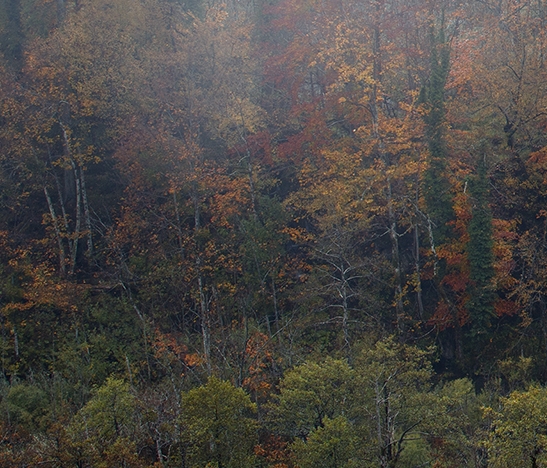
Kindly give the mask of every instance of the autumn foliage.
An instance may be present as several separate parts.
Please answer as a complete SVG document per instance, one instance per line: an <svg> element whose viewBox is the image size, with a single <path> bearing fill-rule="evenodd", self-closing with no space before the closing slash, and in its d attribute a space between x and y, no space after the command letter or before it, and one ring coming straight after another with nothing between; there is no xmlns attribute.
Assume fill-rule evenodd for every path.
<svg viewBox="0 0 547 468"><path fill-rule="evenodd" d="M271 467L313 466L313 446L329 460L338 435L365 429L347 414L332 413L299 441L270 425L281 380L305 362L323 362L326 355L352 363L372 342L394 335L393 350L436 347L436 378L472 378L478 389L491 384L517 390L519 379L508 376L503 361L530 357L529 373L540 383L546 380L547 301L547 138L546 16L543 5L526 0L486 2L311 0L239 1L163 0L74 0L59 1L9 0L0 5L0 405L0 466L181 466L188 460L222 467L259 463ZM211 429L222 422L182 414L181 397L199 399L193 388L224 392L245 408L239 416L252 442L235 457L207 444L199 425L205 423L220 445L228 443ZM429 428L433 437L420 436L407 453L440 453L438 463L450 459L447 439L437 429ZM464 383L444 386L441 406L467 391ZM381 457L397 467L403 449ZM114 400L120 416L111 421L105 408ZM505 442L501 435L487 440L497 451ZM368 455L363 452L343 464L361 463ZM256 435L255 416L265 421ZM502 415L492 413L493 420L509 424ZM344 447L358 451L351 436ZM502 401L507 406L522 393ZM82 427L93 428L85 438Z"/></svg>

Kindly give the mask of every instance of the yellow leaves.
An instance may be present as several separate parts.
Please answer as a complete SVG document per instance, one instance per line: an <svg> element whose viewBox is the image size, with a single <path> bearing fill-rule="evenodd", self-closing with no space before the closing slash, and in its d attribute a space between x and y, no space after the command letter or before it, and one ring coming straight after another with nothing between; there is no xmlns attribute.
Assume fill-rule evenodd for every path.
<svg viewBox="0 0 547 468"><path fill-rule="evenodd" d="M264 128L264 124L266 115L264 111L248 97L241 97L234 94L230 93L227 100L225 109L220 114L220 118L218 118L218 129L221 136L232 146L241 144L242 135L252 134L257 133Z"/></svg>
<svg viewBox="0 0 547 468"><path fill-rule="evenodd" d="M216 286L218 290L226 293L233 296L235 295L237 291L237 287L236 285L232 283L227 281L222 281L224 282L218 282ZM234 270L234 268L230 268L228 262L224 262L222 258L218 258L220 264L224 265L231 270Z"/></svg>
<svg viewBox="0 0 547 468"><path fill-rule="evenodd" d="M544 466L547 461L545 454L547 447L547 439L543 433L546 422L547 398L546 389L533 385L526 391L514 391L506 398L500 398L500 407L497 411L489 407L483 408L484 417L490 419L492 428L484 445L488 452L489 464L495 467L511 467L532 465Z"/></svg>
<svg viewBox="0 0 547 468"><path fill-rule="evenodd" d="M189 99L193 107L204 117L210 134L227 142L229 146L241 145L243 139L249 134L253 134L264 128L265 113L258 104L259 89L258 91L255 78L259 73L259 63L252 52L251 33L250 23L243 14L228 14L227 7L223 4L206 8L205 19L194 17L188 31L186 44L180 45L187 50L182 69L193 70L184 81L185 90L184 101L186 106Z"/></svg>

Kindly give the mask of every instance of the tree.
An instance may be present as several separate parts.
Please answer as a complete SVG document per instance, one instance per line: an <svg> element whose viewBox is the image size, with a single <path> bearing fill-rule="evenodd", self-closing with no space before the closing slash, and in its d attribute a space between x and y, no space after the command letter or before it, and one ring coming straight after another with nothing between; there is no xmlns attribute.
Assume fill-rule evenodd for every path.
<svg viewBox="0 0 547 468"><path fill-rule="evenodd" d="M122 380L110 377L101 387L97 388L95 394L77 414L73 419L69 428L72 441L72 449L76 463L86 463L96 466L107 466L113 463L125 463L133 466L137 457L135 451L136 417L136 400L130 389L130 385ZM124 450L119 449L124 446Z"/></svg>
<svg viewBox="0 0 547 468"><path fill-rule="evenodd" d="M296 367L286 373L280 384L280 392L272 402L269 418L272 429L277 433L297 439L291 447L303 464L322 463L326 466L351 466L369 463L373 466L388 468L403 466L412 459L401 456L408 446L413 448L414 457L421 457L420 463L429 458L428 444L441 429L432 422L441 415L444 408L438 397L431 392L431 376L430 351L423 351L414 346L397 343L393 336L379 341L374 345L364 347L356 357L354 366L350 367L347 362L328 358L322 363L307 363ZM359 441L358 448L352 452L346 453L355 443L355 435Z"/></svg>
<svg viewBox="0 0 547 468"><path fill-rule="evenodd" d="M333 419L325 418L322 426L312 431L305 442L298 438L292 445L291 448L295 453L298 465L304 468L311 468L315 467L324 468L349 468L363 466L361 460L359 460L359 439L354 427L345 416L338 416Z"/></svg>
<svg viewBox="0 0 547 468"><path fill-rule="evenodd" d="M482 417L481 407L490 395L486 390L482 395L477 395L472 381L468 379L456 379L441 384L434 390L435 394L436 416L426 421L423 429L431 457L439 467L468 466L484 466L485 454L482 445L482 439L486 425Z"/></svg>
<svg viewBox="0 0 547 468"><path fill-rule="evenodd" d="M361 389L360 394L357 398L361 414L367 419L362 422L367 443L368 456L375 459L381 468L392 468L400 465L402 453L409 442L420 435L431 418L435 418L438 408L430 391L432 371L429 359L430 352L421 350L414 346L397 343L393 337L389 337L364 350L357 360L355 366L357 377L357 388Z"/></svg>
<svg viewBox="0 0 547 468"><path fill-rule="evenodd" d="M468 228L469 238L467 249L471 280L470 295L467 305L470 317L472 329L476 335L484 333L490 325L494 312L495 291L493 289L494 268L492 220L488 197L489 192L486 171L485 157L481 157L478 166L477 175L471 186L471 194L473 198L472 215Z"/></svg>
<svg viewBox="0 0 547 468"><path fill-rule="evenodd" d="M2 3L0 7L0 52L8 64L17 71L21 70L22 62L24 35L21 24L21 2L18 0L10 0Z"/></svg>
<svg viewBox="0 0 547 468"><path fill-rule="evenodd" d="M488 451L489 465L498 468L507 468L516 466L536 468L547 464L547 389L537 386L533 386L526 391L519 391L511 393L508 398L501 398L501 407L498 411L488 406L485 410L485 417L491 421L491 429L485 442Z"/></svg>
<svg viewBox="0 0 547 468"><path fill-rule="evenodd" d="M445 100L445 91L450 65L450 47L445 37L445 25L441 24L437 36L431 31L431 65L429 86L422 91L426 95L425 100L427 107L427 113L425 117L428 146L429 152L427 160L428 164L423 176L423 192L428 215L434 227L432 240L437 246L449 240L451 228L448 223L454 219L453 203L447 171L448 164L447 157L447 148L445 130L446 121Z"/></svg>
<svg viewBox="0 0 547 468"><path fill-rule="evenodd" d="M92 434L102 443L109 442L120 437L129 437L132 433L132 419L135 408L135 397L131 394L129 384L122 380L109 377L103 385L96 390L95 394L82 409L79 417L87 428L87 433Z"/></svg>
<svg viewBox="0 0 547 468"><path fill-rule="evenodd" d="M458 100L459 110L466 112L469 124L483 132L499 149L502 154L512 153L523 156L546 145L541 129L545 119L545 83L544 56L547 45L547 38L544 31L545 13L543 6L527 0L518 0L478 9L470 8L464 13L471 22L455 42L458 57L454 62L456 79L462 92Z"/></svg>
<svg viewBox="0 0 547 468"><path fill-rule="evenodd" d="M9 387L0 407L4 415L4 419L9 425L20 426L31 432L36 431L41 425L41 420L46 416L47 410L47 396L38 386L23 383L19 383Z"/></svg>
<svg viewBox="0 0 547 468"><path fill-rule="evenodd" d="M281 434L304 439L314 430L324 426L326 419L334 420L336 417L345 415L349 417L352 413L352 400L349 396L354 388L354 372L346 361L338 360L328 357L323 363L308 362L287 371L280 383L280 394L275 397L269 416L273 428L276 432Z"/></svg>
<svg viewBox="0 0 547 468"><path fill-rule="evenodd" d="M308 229L309 248L315 261L319 286L315 285L314 295L328 297L320 310L335 311L328 321L342 323L343 347L349 346L349 322L367 322L354 311L367 308L366 290L371 286L379 289L370 316L389 328L396 326L402 333L413 318L405 310L405 301L411 287L408 280L408 267L401 245L411 243L416 188L421 145L419 136L423 124L419 115L415 85L418 71L406 56L404 51L420 49L419 44L405 42L420 26L415 3L406 9L396 2L376 2L373 6L351 1L337 2L311 2L305 7L299 2L286 1L281 4L285 12L275 25L292 39L289 45L276 59L284 64L282 77L273 76L291 98L294 118L287 123L294 126L296 117L301 129L285 128L287 142L280 145L279 152L298 166L299 188L287 201L287 205ZM408 74L408 83L395 70L402 69ZM368 271L386 271L381 279ZM379 264L370 265L370 258L379 259ZM423 306L417 306L418 316L423 315ZM378 297L386 298L382 304Z"/></svg>
<svg viewBox="0 0 547 468"><path fill-rule="evenodd" d="M205 385L183 393L182 398L182 422L184 435L187 445L187 455L190 466L214 466L218 468L241 468L254 466L253 448L257 441L257 425L253 416L256 410L256 405L251 402L249 396L240 388L235 388L230 383L211 376Z"/></svg>

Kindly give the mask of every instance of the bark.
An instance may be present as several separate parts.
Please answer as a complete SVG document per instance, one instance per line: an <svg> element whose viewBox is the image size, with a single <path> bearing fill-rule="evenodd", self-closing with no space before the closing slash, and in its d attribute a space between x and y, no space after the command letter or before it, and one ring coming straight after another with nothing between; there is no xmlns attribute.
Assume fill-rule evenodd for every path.
<svg viewBox="0 0 547 468"><path fill-rule="evenodd" d="M386 191L388 214L388 230L392 248L392 263L394 271L395 293L395 302L397 325L400 331L404 331L404 316L403 295L402 278L400 261L397 222L394 212L394 208L391 179L388 173L386 176ZM385 145L382 139L379 131L378 100L378 88L377 84L381 78L380 39L380 29L378 25L374 25L373 52L374 56L373 69L373 82L369 97L369 110L371 115L372 125L372 134L378 145L378 151L387 169L390 164L390 162L385 150Z"/></svg>
<svg viewBox="0 0 547 468"><path fill-rule="evenodd" d="M63 277L67 276L66 275L66 257L63 243L58 221L51 198L48 191L47 187L44 186L44 194L45 194L53 224L54 229L58 244L59 254L59 258L60 272Z"/></svg>
<svg viewBox="0 0 547 468"><path fill-rule="evenodd" d="M342 282L341 287L342 285L341 291L343 312L342 319L342 324L344 340L344 346L349 353L350 349L349 334L348 322L349 316L348 293L348 286L346 277L346 273L347 269L344 268L344 265L341 265Z"/></svg>
<svg viewBox="0 0 547 468"><path fill-rule="evenodd" d="M182 261L184 258L184 251L183 234L181 221L178 203L176 192L177 191L173 190L173 200L175 211L177 235L178 239L181 258Z"/></svg>
<svg viewBox="0 0 547 468"><path fill-rule="evenodd" d="M276 332L280 331L279 330L279 323L280 317L277 300L277 291L275 283L275 276L276 275L272 274L272 295L274 310L275 323L276 327Z"/></svg>
<svg viewBox="0 0 547 468"><path fill-rule="evenodd" d="M247 167L249 183L249 188L251 200L251 208L253 213L253 217L258 221L258 214L256 196L256 191L254 183L254 178L252 161L250 149L247 146Z"/></svg>
<svg viewBox="0 0 547 468"><path fill-rule="evenodd" d="M196 260L196 267L198 279L200 317L204 357L206 368L209 375L211 375L212 371L211 361L210 357L211 353L210 334L210 322L208 305L205 293L204 282L202 274L202 261L199 251ZM194 228L196 235L200 228L200 216L199 201L197 193L197 187L194 186L193 200L194 206Z"/></svg>
<svg viewBox="0 0 547 468"><path fill-rule="evenodd" d="M204 358L208 374L211 375L212 371L210 356L211 352L210 335L210 325L208 309L204 290L202 274L199 271L201 267L199 259L197 265L198 271L198 282L200 302L200 315L202 335Z"/></svg>
<svg viewBox="0 0 547 468"><path fill-rule="evenodd" d="M147 365L148 379L151 380L151 369L149 357L148 346L149 340L147 334L147 322L144 315L137 306L133 302L133 308L136 312L138 316L141 321L143 329L143 336L144 348L146 359ZM129 296L131 303L133 301L130 290L124 286L123 287L129 292Z"/></svg>
<svg viewBox="0 0 547 468"><path fill-rule="evenodd" d="M93 243L92 228L90 212L85 181L85 173L84 169L80 166L79 175L80 173L81 188L83 205L85 221L87 233L88 255L90 258L93 253Z"/></svg>
<svg viewBox="0 0 547 468"><path fill-rule="evenodd" d="M423 320L424 312L422 297L421 278L420 255L419 231L418 227L418 223L416 223L414 227L415 247L415 266L416 282L415 286L416 290L416 297L418 308L418 313L420 320Z"/></svg>
<svg viewBox="0 0 547 468"><path fill-rule="evenodd" d="M70 268L70 275L74 275L77 260L77 256L79 239L81 227L81 197L82 199L80 180L75 162L71 158L71 164L74 174L75 178L76 190L76 221L74 231L72 235L73 239L72 244L73 245L71 257Z"/></svg>
<svg viewBox="0 0 547 468"><path fill-rule="evenodd" d="M71 254L69 275L74 275L77 258L78 246L81 228L81 213L82 197L81 182L76 163L72 155L69 138L65 127L61 120L59 120L59 124L62 130L65 156L69 161L71 166L76 193L76 200L75 204L76 216L75 227L71 237L72 237L72 242L68 241L71 245L70 254ZM69 223L65 220L66 224Z"/></svg>
<svg viewBox="0 0 547 468"><path fill-rule="evenodd" d="M13 329L14 341L14 347L15 357L18 361L19 357L19 341L17 331L14 325Z"/></svg>

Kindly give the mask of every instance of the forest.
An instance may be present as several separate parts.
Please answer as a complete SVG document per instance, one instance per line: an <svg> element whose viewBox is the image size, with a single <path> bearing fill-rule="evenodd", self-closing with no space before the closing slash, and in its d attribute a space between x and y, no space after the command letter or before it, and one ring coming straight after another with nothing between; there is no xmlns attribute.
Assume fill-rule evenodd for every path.
<svg viewBox="0 0 547 468"><path fill-rule="evenodd" d="M2 0L0 8L0 467L249 468L366 468L547 467L547 5L538 0Z"/></svg>

